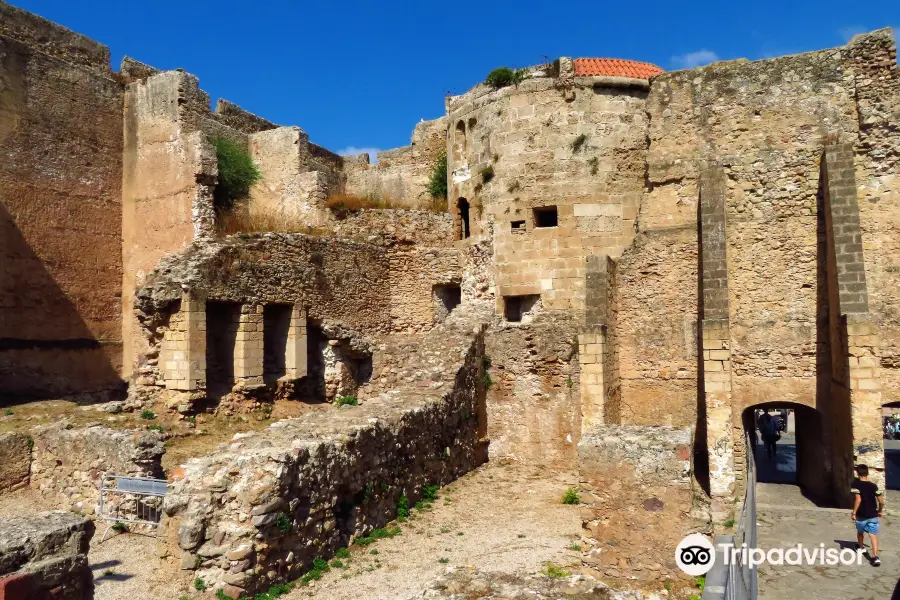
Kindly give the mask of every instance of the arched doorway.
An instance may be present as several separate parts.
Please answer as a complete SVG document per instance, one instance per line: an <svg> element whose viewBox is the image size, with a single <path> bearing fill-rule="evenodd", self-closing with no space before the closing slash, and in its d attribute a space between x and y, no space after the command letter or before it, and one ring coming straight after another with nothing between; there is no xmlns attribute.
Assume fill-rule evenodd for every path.
<svg viewBox="0 0 900 600"><path fill-rule="evenodd" d="M887 403L882 407L883 419L885 474L885 487L890 490L900 490L900 401Z"/></svg>
<svg viewBox="0 0 900 600"><path fill-rule="evenodd" d="M770 484L770 493L782 495L787 498L797 493L783 486L799 487L802 495L820 505L832 505L834 500L830 471L831 459L821 413L815 409L805 405L790 402L775 401L749 406L741 413L744 431L750 433L749 438L753 447L746 450L754 453L756 468L756 483ZM767 450L759 430L760 418L763 413L767 413L779 422L778 432L780 437L774 445L774 453Z"/></svg>
<svg viewBox="0 0 900 600"><path fill-rule="evenodd" d="M459 198L457 202L457 209L459 221L459 239L462 240L470 237L470 209L468 201L464 198Z"/></svg>

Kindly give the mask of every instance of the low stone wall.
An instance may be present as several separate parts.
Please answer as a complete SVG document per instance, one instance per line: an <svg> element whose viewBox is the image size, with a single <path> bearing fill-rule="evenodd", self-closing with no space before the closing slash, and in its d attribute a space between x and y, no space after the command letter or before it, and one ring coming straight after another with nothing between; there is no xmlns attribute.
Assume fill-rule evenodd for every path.
<svg viewBox="0 0 900 600"><path fill-rule="evenodd" d="M361 239L385 239L392 241L420 243L430 247L450 247L454 245L452 216L447 212L436 212L408 209L363 209L350 214L330 225L329 229L333 230L337 236Z"/></svg>
<svg viewBox="0 0 900 600"><path fill-rule="evenodd" d="M33 442L29 436L19 433L10 433L0 434L0 474L0 494L19 489L28 485L31 466L31 449Z"/></svg>
<svg viewBox="0 0 900 600"><path fill-rule="evenodd" d="M404 370L403 386L365 401L359 406L312 414L274 424L263 433L238 435L231 444L208 456L188 461L183 478L175 483L165 501L167 542L171 566L179 565L212 588L233 597L263 589L274 582L297 579L317 557L327 558L358 536L384 525L396 515L398 500L405 495L412 504L421 498L424 485L445 485L486 460L483 437L485 433L483 359L486 313L473 308L463 316L454 314L428 334Z"/></svg>
<svg viewBox="0 0 900 600"><path fill-rule="evenodd" d="M0 520L0 599L17 600L42 600L47 597L56 600L90 600L93 596L93 578L87 555L90 541L95 531L94 523L89 519L70 512L54 511L26 517Z"/></svg>
<svg viewBox="0 0 900 600"><path fill-rule="evenodd" d="M693 517L691 466L692 429L661 426L600 425L585 433L578 446L582 501L587 507L583 512L583 564L590 573L607 581L637 577L637 583L671 581L685 577L674 562L674 548L687 533L704 529L701 521Z"/></svg>
<svg viewBox="0 0 900 600"><path fill-rule="evenodd" d="M106 472L124 475L147 477L162 477L161 458L165 450L159 433L145 430L120 431L98 426L74 429L62 423L35 430L34 437L33 460L31 467L31 486L49 503L62 509L71 509L90 515L96 513L99 496L99 477Z"/></svg>

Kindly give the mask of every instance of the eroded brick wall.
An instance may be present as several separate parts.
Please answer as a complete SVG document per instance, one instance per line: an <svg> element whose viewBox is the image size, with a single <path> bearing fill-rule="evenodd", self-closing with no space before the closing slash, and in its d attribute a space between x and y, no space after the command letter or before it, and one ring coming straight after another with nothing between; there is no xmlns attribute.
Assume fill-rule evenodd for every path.
<svg viewBox="0 0 900 600"><path fill-rule="evenodd" d="M123 90L109 67L109 49L80 35L0 1L0 157L0 294L0 394L44 398L99 391L121 393L122 340L120 326L121 255L122 101Z"/></svg>

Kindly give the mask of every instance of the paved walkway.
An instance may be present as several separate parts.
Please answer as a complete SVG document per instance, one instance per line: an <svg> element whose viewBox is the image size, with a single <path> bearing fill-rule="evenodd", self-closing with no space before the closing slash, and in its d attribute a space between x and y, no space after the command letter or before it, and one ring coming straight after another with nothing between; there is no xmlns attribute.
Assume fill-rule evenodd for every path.
<svg viewBox="0 0 900 600"><path fill-rule="evenodd" d="M759 570L759 600L781 600L789 598L799 598L821 600L900 600L900 514L895 510L884 517L879 537L882 567L872 567L866 560L859 566L796 565L760 565ZM763 549L792 547L801 544L807 548L830 548L853 547L855 543L855 529L847 510L819 508L803 496L795 485L760 483L757 488L758 498L758 546Z"/></svg>

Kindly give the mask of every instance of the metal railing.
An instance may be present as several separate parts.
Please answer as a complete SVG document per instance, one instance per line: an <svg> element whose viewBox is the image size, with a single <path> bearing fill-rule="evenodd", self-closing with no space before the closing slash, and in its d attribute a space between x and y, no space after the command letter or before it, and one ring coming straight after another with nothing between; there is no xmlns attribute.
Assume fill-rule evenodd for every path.
<svg viewBox="0 0 900 600"><path fill-rule="evenodd" d="M749 554L740 552L743 547L755 549L757 541L755 443L748 433L745 437L745 474L746 488L740 515L734 535L717 536L715 541L717 552L715 567L708 573L702 600L756 600L758 593L757 569L749 565L744 559ZM725 553L731 549L720 550L720 546L729 546L738 550L735 561L725 559Z"/></svg>
<svg viewBox="0 0 900 600"><path fill-rule="evenodd" d="M168 489L168 481L160 479L125 476L106 473L101 476L98 518L112 522L101 539L102 542L111 527L118 523L155 527L158 526L161 519L163 501Z"/></svg>

